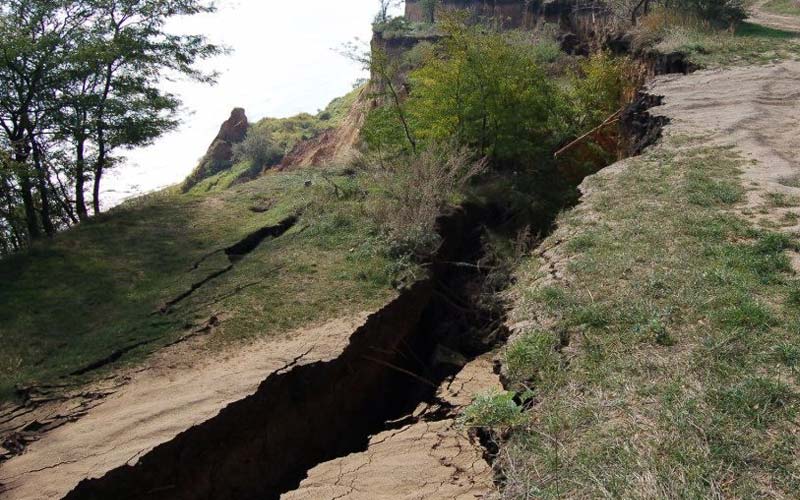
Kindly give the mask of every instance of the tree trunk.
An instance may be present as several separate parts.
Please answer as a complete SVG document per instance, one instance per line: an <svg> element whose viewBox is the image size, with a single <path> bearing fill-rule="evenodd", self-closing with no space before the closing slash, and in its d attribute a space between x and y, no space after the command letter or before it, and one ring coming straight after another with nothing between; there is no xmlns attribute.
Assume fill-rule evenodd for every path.
<svg viewBox="0 0 800 500"><path fill-rule="evenodd" d="M46 168L42 160L41 150L35 140L31 138L32 148L32 152L34 167L36 171L37 181L37 188L39 193L41 205L41 220L43 229L48 236L55 235L55 228L53 224L51 208L47 183L47 175ZM33 137L33 135L30 131L28 136Z"/></svg>
<svg viewBox="0 0 800 500"><path fill-rule="evenodd" d="M96 215L100 214L100 183L103 172L103 168L99 161L94 171L93 190L93 199L92 201L94 214Z"/></svg>
<svg viewBox="0 0 800 500"><path fill-rule="evenodd" d="M20 172L20 189L25 213L26 225L28 235L28 239L32 241L41 238L41 233L39 227L37 215L32 192L32 186L30 178L27 172Z"/></svg>
<svg viewBox="0 0 800 500"><path fill-rule="evenodd" d="M31 181L28 162L30 154L28 145L25 136L25 127L20 127L19 131L15 134L12 140L15 150L15 155L14 159L19 172L19 181L20 189L25 215L28 240L31 241L40 238L41 234L39 226L33 194L33 189Z"/></svg>
<svg viewBox="0 0 800 500"><path fill-rule="evenodd" d="M85 139L79 138L77 142L76 151L75 195L75 200L76 212L80 221L84 221L88 219L88 214L85 202Z"/></svg>

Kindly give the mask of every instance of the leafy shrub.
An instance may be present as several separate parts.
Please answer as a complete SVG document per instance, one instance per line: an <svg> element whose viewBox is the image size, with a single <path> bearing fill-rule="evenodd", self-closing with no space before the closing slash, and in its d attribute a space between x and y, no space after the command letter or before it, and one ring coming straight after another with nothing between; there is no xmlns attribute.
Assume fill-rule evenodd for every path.
<svg viewBox="0 0 800 500"><path fill-rule="evenodd" d="M747 18L747 10L744 0L678 0L676 5L673 7L696 15L700 18L707 21L712 24L728 26L742 21Z"/></svg>
<svg viewBox="0 0 800 500"><path fill-rule="evenodd" d="M233 158L236 163L243 162L250 162L256 168L273 165L281 161L283 153L273 142L271 136L263 130L254 129L250 129L247 134L243 142L234 145L233 150Z"/></svg>
<svg viewBox="0 0 800 500"><path fill-rule="evenodd" d="M561 138L565 129L565 117L568 112L564 95L548 76L540 62L542 55L535 44L521 42L519 38L500 33L484 33L454 21L446 21L440 27L446 34L435 57L430 57L420 69L411 74L411 94L406 105L409 118L419 142L440 142L455 138L460 144L469 146L499 162L529 161L547 153Z"/></svg>
<svg viewBox="0 0 800 500"><path fill-rule="evenodd" d="M522 408L514 399L515 395L511 392L504 393L490 393L479 395L463 412L459 419L459 424L469 427L508 428L522 424L524 418Z"/></svg>
<svg viewBox="0 0 800 500"><path fill-rule="evenodd" d="M577 70L571 74L569 95L573 110L573 121L577 132L589 130L601 124L611 115L632 99L641 80L638 66L630 59L626 57L616 57L607 52L602 51L593 54L580 62Z"/></svg>

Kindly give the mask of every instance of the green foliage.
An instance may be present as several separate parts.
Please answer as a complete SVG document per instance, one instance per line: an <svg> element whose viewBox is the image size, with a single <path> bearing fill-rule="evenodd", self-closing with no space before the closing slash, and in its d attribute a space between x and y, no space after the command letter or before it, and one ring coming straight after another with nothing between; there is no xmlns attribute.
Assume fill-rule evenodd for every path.
<svg viewBox="0 0 800 500"><path fill-rule="evenodd" d="M439 244L439 237L436 231L436 221L446 206L457 203L470 180L483 172L487 162L481 160L475 161L471 152L463 148L455 148L442 144L432 144L416 155L408 155L397 158L389 165L379 162L368 166L372 181L368 190L376 194L369 202L368 208L371 215L384 229L393 256L411 255L425 257L431 256Z"/></svg>
<svg viewBox="0 0 800 500"><path fill-rule="evenodd" d="M703 19L720 25L727 26L740 22L747 18L747 10L745 0L677 0L676 4L673 8L692 13Z"/></svg>
<svg viewBox="0 0 800 500"><path fill-rule="evenodd" d="M524 422L523 408L515 400L514 392L505 392L503 393L488 393L479 395L463 412L459 419L459 423L466 427L481 427L502 429L517 426Z"/></svg>
<svg viewBox="0 0 800 500"><path fill-rule="evenodd" d="M405 106L416 137L423 143L450 140L475 148L480 154L489 156L499 162L518 162L541 156L561 138L565 131L564 115L568 115L564 97L548 77L539 62L539 55L532 45L520 43L502 34L480 32L455 22L446 22L441 25L447 36L440 45L439 53L410 75L412 92Z"/></svg>
<svg viewBox="0 0 800 500"><path fill-rule="evenodd" d="M197 62L223 52L221 48L209 43L202 35L166 33L165 26L172 18L214 11L214 6L204 0L96 0L90 1L6 0L0 9L0 36L3 46L0 56L0 116L4 133L0 145L4 151L3 160L12 158L21 167L0 183L0 196L6 204L21 205L25 221L11 220L20 212L13 207L0 213L5 222L0 224L0 238L12 240L16 248L88 218L87 197L89 190L95 215L100 212L100 184L105 172L120 162L119 151L148 144L177 125L176 114L181 100L162 90L161 82L165 74L181 75L204 82L212 82L215 74L202 72L195 66ZM19 187L19 200L4 192ZM0 250L10 247L5 241Z"/></svg>
<svg viewBox="0 0 800 500"><path fill-rule="evenodd" d="M247 162L251 163L253 167L258 169L278 163L283 157L283 151L275 145L269 134L264 131L257 131L254 129L249 129L243 142L234 145L233 150L233 159L235 163L243 162Z"/></svg>
<svg viewBox="0 0 800 500"><path fill-rule="evenodd" d="M633 78L634 64L630 59L623 57L616 57L605 51L599 51L578 62L578 71L572 73L570 80L569 100L574 110L572 114L576 130L589 130L599 125L625 104L625 99L630 97L638 82Z"/></svg>

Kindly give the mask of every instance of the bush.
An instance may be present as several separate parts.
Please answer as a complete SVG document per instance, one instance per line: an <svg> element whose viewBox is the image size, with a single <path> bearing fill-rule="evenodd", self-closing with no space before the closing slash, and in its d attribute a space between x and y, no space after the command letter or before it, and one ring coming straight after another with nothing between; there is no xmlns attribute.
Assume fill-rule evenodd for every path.
<svg viewBox="0 0 800 500"><path fill-rule="evenodd" d="M744 0L678 0L673 8L691 13L712 24L726 27L740 22L747 18L747 11Z"/></svg>
<svg viewBox="0 0 800 500"><path fill-rule="evenodd" d="M472 153L464 148L454 148L440 144L432 144L419 154L399 158L391 165L382 164L373 170L374 189L382 191L381 195L374 197L370 208L373 215L384 229L395 256L410 254L428 256L434 252L438 241L436 230L436 220L449 203L457 202L469 180L482 172L487 164L485 160L475 161Z"/></svg>
<svg viewBox="0 0 800 500"><path fill-rule="evenodd" d="M570 101L573 107L572 113L576 134L590 130L600 124L634 97L636 90L643 79L637 66L631 59L624 57L615 57L606 52L598 52L580 61L577 71L572 73L570 81Z"/></svg>
<svg viewBox="0 0 800 500"><path fill-rule="evenodd" d="M545 156L563 137L568 109L564 95L548 76L541 61L543 51L534 43L524 43L516 36L499 33L484 33L449 20L440 27L447 35L438 47L436 57L430 57L421 68L411 74L411 94L406 105L410 123L419 142L445 141L455 137L460 144L469 146L501 163L529 163Z"/></svg>
<svg viewBox="0 0 800 500"><path fill-rule="evenodd" d="M283 153L273 142L271 136L264 131L251 128L248 132L243 142L233 145L233 158L235 163L246 162L251 162L254 168L260 168L274 165L280 162L283 157Z"/></svg>

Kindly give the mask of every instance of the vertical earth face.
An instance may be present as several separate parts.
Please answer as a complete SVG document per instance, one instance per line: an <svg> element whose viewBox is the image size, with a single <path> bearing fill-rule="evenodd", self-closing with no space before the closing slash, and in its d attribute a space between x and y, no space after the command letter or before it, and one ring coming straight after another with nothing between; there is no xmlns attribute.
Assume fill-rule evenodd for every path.
<svg viewBox="0 0 800 500"><path fill-rule="evenodd" d="M249 129L249 121L243 108L234 108L229 118L222 124L218 133L201 160L199 165L186 180L182 189L186 191L205 178L231 167L233 163L233 146L243 141Z"/></svg>

